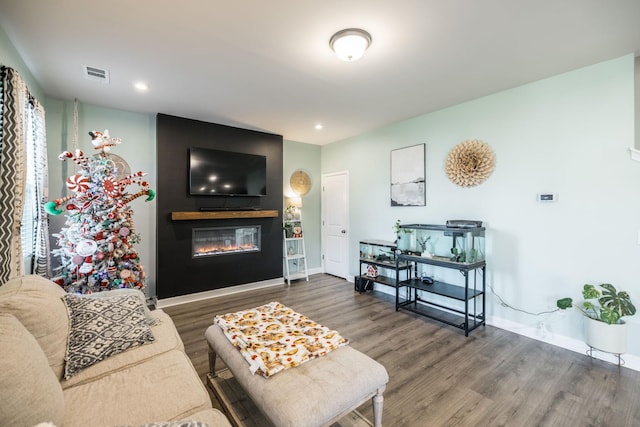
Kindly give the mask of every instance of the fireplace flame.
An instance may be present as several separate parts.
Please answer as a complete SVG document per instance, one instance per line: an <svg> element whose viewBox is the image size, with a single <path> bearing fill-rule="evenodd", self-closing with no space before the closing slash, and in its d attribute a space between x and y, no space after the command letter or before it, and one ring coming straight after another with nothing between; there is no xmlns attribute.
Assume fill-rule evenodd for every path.
<svg viewBox="0 0 640 427"><path fill-rule="evenodd" d="M209 256L221 254L225 253L246 252L258 251L259 249L256 245L250 244L246 244L244 245L213 245L201 246L194 249L194 256L198 257L201 256Z"/></svg>

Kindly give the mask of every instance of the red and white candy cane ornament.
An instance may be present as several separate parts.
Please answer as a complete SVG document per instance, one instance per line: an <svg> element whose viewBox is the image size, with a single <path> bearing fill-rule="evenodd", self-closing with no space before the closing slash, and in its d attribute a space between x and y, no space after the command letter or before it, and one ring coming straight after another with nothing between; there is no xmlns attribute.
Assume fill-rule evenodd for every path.
<svg viewBox="0 0 640 427"><path fill-rule="evenodd" d="M130 184L132 179L135 178L143 177L143 176L147 175L147 173L140 171L133 173L124 177L117 181L117 184Z"/></svg>
<svg viewBox="0 0 640 427"><path fill-rule="evenodd" d="M84 155L83 151L79 149L75 149L75 162L79 165L84 167L88 164L88 160Z"/></svg>
<svg viewBox="0 0 640 427"><path fill-rule="evenodd" d="M59 199L55 199L54 202L56 207L57 207L73 198L75 198L75 195L68 195L64 197Z"/></svg>
<svg viewBox="0 0 640 427"><path fill-rule="evenodd" d="M148 189L143 189L136 193L128 196L128 197L125 198L125 203L128 203L142 196L146 195L150 195L150 190Z"/></svg>
<svg viewBox="0 0 640 427"><path fill-rule="evenodd" d="M58 157L58 159L63 161L67 159L68 158L72 158L73 156L73 154L72 153L68 151L63 151Z"/></svg>
<svg viewBox="0 0 640 427"><path fill-rule="evenodd" d="M87 165L88 161L88 160L84 155L84 154L81 150L77 149L75 153L75 155L69 151L65 151L58 156L58 159L64 161L68 159L72 159L77 165L83 167Z"/></svg>

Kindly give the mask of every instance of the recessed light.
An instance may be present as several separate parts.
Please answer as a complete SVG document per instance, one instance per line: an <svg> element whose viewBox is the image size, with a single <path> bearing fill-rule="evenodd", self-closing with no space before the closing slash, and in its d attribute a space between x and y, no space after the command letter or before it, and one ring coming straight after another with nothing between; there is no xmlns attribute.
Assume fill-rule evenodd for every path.
<svg viewBox="0 0 640 427"><path fill-rule="evenodd" d="M317 130L321 130L323 129L323 125L320 123L317 124L313 127Z"/></svg>
<svg viewBox="0 0 640 427"><path fill-rule="evenodd" d="M147 83L139 81L134 83L134 88L139 91L142 92L146 92L149 88L149 86L147 84Z"/></svg>

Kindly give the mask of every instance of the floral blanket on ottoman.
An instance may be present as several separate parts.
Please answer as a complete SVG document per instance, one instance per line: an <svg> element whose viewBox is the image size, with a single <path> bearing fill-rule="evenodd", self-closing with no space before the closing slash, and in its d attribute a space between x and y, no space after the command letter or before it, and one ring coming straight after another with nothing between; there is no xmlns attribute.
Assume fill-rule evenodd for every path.
<svg viewBox="0 0 640 427"><path fill-rule="evenodd" d="M348 344L348 340L344 338L337 332L315 322L276 301L262 306L233 313L216 316L214 320L235 347L238 348L250 366L250 371L268 377L286 369L297 366L309 360L322 356L339 347Z"/></svg>

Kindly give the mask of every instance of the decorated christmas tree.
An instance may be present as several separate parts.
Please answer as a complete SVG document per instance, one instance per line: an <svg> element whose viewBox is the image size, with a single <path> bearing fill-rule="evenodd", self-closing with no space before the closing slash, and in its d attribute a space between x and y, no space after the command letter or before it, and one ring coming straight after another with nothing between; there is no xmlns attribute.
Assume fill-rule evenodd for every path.
<svg viewBox="0 0 640 427"><path fill-rule="evenodd" d="M76 166L76 172L65 181L70 192L67 196L45 203L45 210L52 215L58 215L66 211L65 226L56 235L58 248L52 250L52 254L59 257L61 264L53 280L70 293L90 293L119 288L134 288L143 289L145 285L145 273L134 245L140 242L140 235L134 230L133 211L128 204L141 196L147 196L146 201L152 201L156 194L142 177L147 174L140 171L123 176L123 162L114 161L118 156L108 154L112 147L121 143L120 138L109 137L109 132L90 131L93 147L99 153L87 157L80 149L73 153L66 151L59 155L60 161L72 160ZM137 185L140 189L135 193L129 193L126 188L131 185Z"/></svg>

